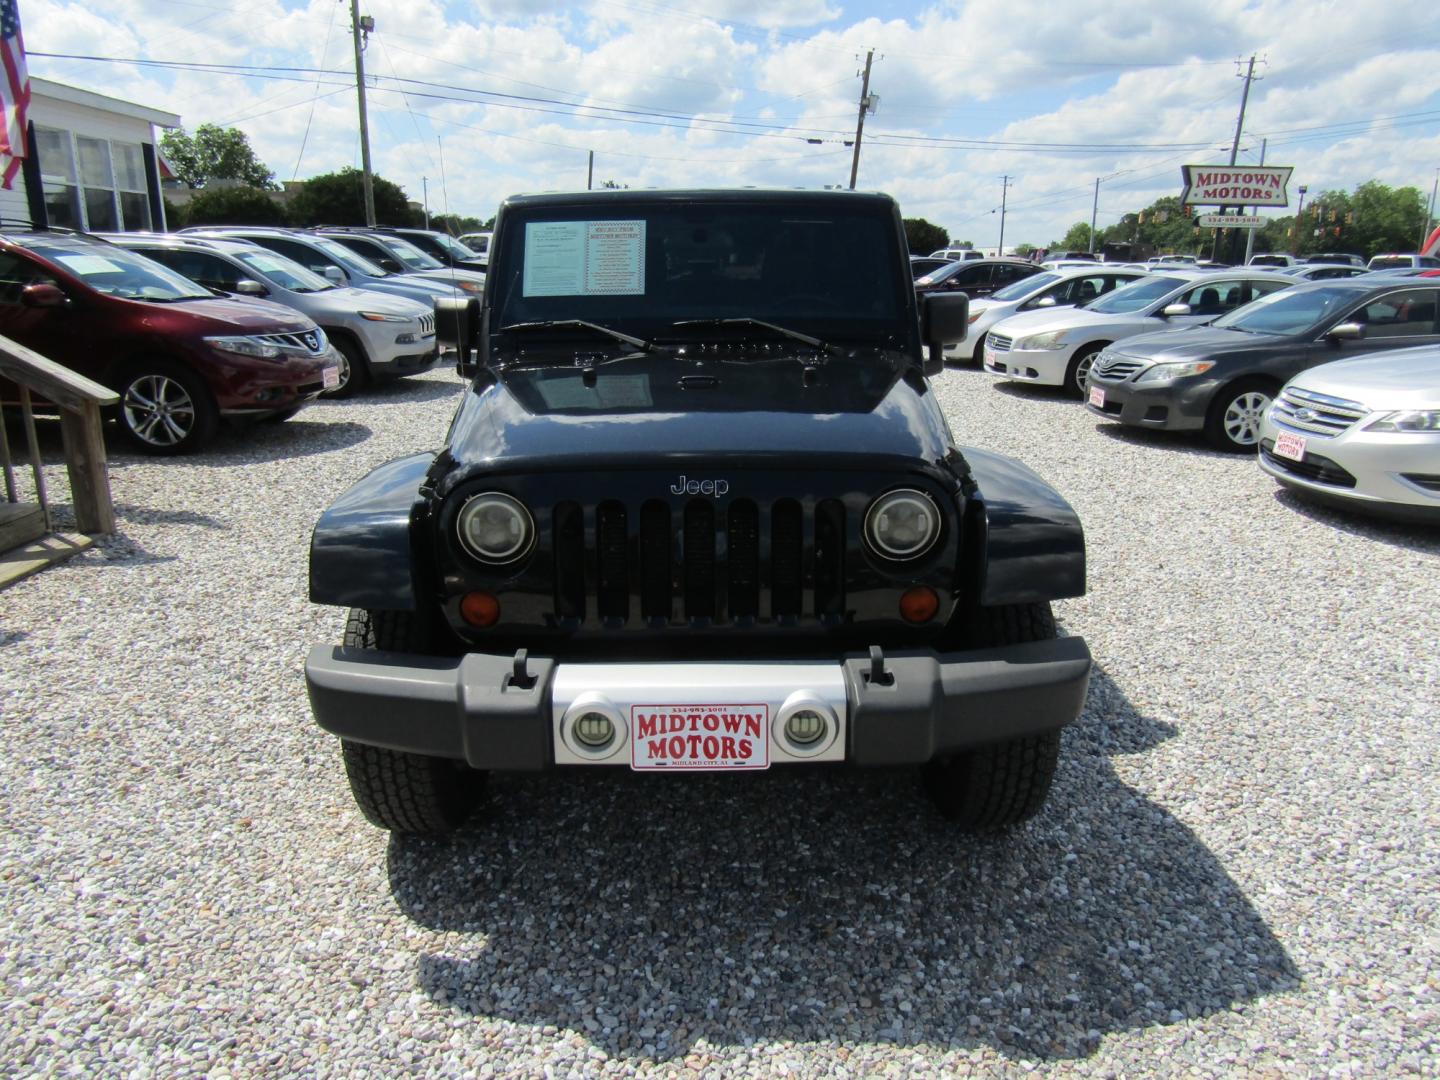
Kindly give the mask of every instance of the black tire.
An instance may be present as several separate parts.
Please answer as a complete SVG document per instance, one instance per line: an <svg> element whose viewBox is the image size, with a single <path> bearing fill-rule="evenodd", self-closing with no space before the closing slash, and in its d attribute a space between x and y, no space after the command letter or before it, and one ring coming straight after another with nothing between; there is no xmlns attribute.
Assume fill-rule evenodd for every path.
<svg viewBox="0 0 1440 1080"><path fill-rule="evenodd" d="M989 332L984 332L976 339L969 362L975 366L983 368L984 362L984 345Z"/></svg>
<svg viewBox="0 0 1440 1080"><path fill-rule="evenodd" d="M371 373L367 359L362 348L356 343L343 335L335 335L329 340L340 355L340 381L336 387L326 392L324 396L335 398L348 398L365 389L371 383Z"/></svg>
<svg viewBox="0 0 1440 1080"><path fill-rule="evenodd" d="M1083 400L1086 393L1084 381L1095 359L1105 347L1102 343L1085 347L1077 351L1067 366L1063 388L1066 395L1077 400Z"/></svg>
<svg viewBox="0 0 1440 1080"><path fill-rule="evenodd" d="M115 387L120 399L115 411L120 428L128 440L143 452L158 456L169 456L193 452L209 442L218 430L219 412L208 388L196 374L176 364L160 360L146 360L127 365Z"/></svg>
<svg viewBox="0 0 1440 1080"><path fill-rule="evenodd" d="M1216 449L1233 453L1256 453L1258 449L1260 417L1274 399L1274 386L1260 379L1242 379L1223 388L1216 396L1207 413L1204 431L1206 440Z"/></svg>
<svg viewBox="0 0 1440 1080"><path fill-rule="evenodd" d="M968 831L987 832L1012 827L1034 816L1045 804L1057 768L1061 734L1057 731L981 746L929 764L922 772L926 791L942 815ZM956 642L961 647L979 648L1053 639L1056 635L1055 623L1048 602L973 609L959 627Z"/></svg>
<svg viewBox="0 0 1440 1080"><path fill-rule="evenodd" d="M348 780L357 805L372 824L395 833L414 835L440 835L456 830L471 816L484 790L484 774L468 768L464 763L384 748L342 739L342 752ZM342 641L348 647L424 653L430 643L426 625L412 612L351 610Z"/></svg>

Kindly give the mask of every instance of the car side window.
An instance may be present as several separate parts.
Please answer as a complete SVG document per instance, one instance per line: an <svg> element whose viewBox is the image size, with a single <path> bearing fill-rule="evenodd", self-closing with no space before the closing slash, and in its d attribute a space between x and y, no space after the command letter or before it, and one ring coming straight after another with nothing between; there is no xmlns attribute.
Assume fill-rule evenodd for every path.
<svg viewBox="0 0 1440 1080"><path fill-rule="evenodd" d="M0 304L20 304L24 288L36 284L58 284L54 278L34 264L16 255L6 252L0 252Z"/></svg>
<svg viewBox="0 0 1440 1080"><path fill-rule="evenodd" d="M1351 319L1366 324L1366 338L1414 337L1434 335L1437 331L1437 303L1440 299L1440 290L1417 290L1399 294L1394 294L1374 300L1360 309Z"/></svg>
<svg viewBox="0 0 1440 1080"><path fill-rule="evenodd" d="M381 245L364 238L337 236L336 240L393 273L403 273L406 268Z"/></svg>
<svg viewBox="0 0 1440 1080"><path fill-rule="evenodd" d="M320 251L284 238L257 237L255 241L290 258L316 273L323 274L327 267L339 265L334 259Z"/></svg>
<svg viewBox="0 0 1440 1080"><path fill-rule="evenodd" d="M1064 285L1063 302L1078 305L1087 303L1114 287L1115 278L1102 275L1095 275L1074 279Z"/></svg>
<svg viewBox="0 0 1440 1080"><path fill-rule="evenodd" d="M1227 295L1232 290L1237 291L1237 302L1229 306L1238 306L1238 284L1233 282L1204 281L1193 288L1176 301L1188 305L1193 315L1209 315L1218 316L1231 308L1226 306Z"/></svg>
<svg viewBox="0 0 1440 1080"><path fill-rule="evenodd" d="M955 275L955 279L961 286L974 286L990 283L992 267L984 265L967 266Z"/></svg>
<svg viewBox="0 0 1440 1080"><path fill-rule="evenodd" d="M1029 268L1009 265L995 266L994 282L998 286L1003 286L1032 275Z"/></svg>
<svg viewBox="0 0 1440 1080"><path fill-rule="evenodd" d="M225 261L204 252L180 250L154 250L142 252L148 257L165 265L193 281L210 288L233 292L241 276L237 270Z"/></svg>

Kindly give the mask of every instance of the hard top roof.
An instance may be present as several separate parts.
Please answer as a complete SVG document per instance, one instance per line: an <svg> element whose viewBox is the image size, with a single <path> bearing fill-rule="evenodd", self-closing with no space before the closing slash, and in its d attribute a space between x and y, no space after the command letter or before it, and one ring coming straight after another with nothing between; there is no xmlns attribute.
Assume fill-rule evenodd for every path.
<svg viewBox="0 0 1440 1080"><path fill-rule="evenodd" d="M573 206L607 207L616 203L639 205L662 205L695 202L773 205L777 203L788 203L796 205L846 201L863 205L893 207L895 203L892 197L884 193L801 189L741 188L737 189L610 189L587 191L534 193L513 195L504 200L503 207L518 209Z"/></svg>

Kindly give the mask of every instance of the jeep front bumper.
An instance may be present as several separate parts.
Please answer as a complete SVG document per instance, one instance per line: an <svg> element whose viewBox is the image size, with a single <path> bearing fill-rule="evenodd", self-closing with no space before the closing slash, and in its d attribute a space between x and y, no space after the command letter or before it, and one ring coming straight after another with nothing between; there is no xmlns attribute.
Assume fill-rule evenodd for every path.
<svg viewBox="0 0 1440 1080"><path fill-rule="evenodd" d="M313 646L305 666L313 714L321 728L348 740L418 754L461 760L478 769L537 770L560 764L632 765L631 740L641 737L623 722L645 703L764 702L766 722L775 726L768 762L839 761L862 766L919 764L983 744L1060 729L1080 715L1087 689L1092 659L1083 638L1067 638L954 653L914 650L834 660L684 663L674 662L594 663L476 653L444 658L333 646ZM565 727L594 702L616 717L624 742L602 756L588 755ZM787 715L802 707L828 717L836 728L822 751L790 745L778 734Z"/></svg>

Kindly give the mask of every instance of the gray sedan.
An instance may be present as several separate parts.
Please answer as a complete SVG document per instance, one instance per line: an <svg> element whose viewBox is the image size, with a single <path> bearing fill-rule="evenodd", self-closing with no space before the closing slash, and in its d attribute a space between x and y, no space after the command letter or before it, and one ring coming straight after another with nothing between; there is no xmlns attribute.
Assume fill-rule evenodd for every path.
<svg viewBox="0 0 1440 1080"><path fill-rule="evenodd" d="M1262 416L1283 384L1303 370L1349 355L1440 342L1440 282L1363 275L1349 280L1303 284L1258 299L1207 326L1133 338L1104 350L1088 374L1086 405L1092 413L1124 424L1155 429L1203 431L1210 444L1226 451L1255 452Z"/></svg>

